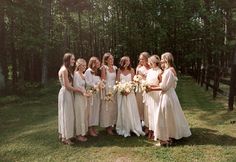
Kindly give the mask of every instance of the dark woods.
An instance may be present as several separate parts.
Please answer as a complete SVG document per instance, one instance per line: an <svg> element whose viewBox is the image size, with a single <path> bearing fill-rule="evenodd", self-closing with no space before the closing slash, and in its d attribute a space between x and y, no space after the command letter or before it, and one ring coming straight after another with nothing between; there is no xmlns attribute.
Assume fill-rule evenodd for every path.
<svg viewBox="0 0 236 162"><path fill-rule="evenodd" d="M106 52L112 52L115 58L115 62L118 63L118 59L125 54L130 56L133 66L137 64L139 52L147 51L153 54L160 54L166 51L170 51L174 54L176 65L181 73L188 73L194 76L199 81L204 72L205 74L209 73L209 67L217 67L216 78L220 76L230 77L230 70L233 50L235 45L236 18L235 9L236 11L235 1L231 0L196 0L192 1L184 0L134 0L124 1L110 0L105 1L97 0L0 0L0 79L1 89L5 88L5 92L20 92L27 85L42 85L46 84L49 79L57 77L57 72L62 62L61 58L65 52L71 52L75 54L76 58L82 57L87 60L94 55L101 59L102 55Z"/></svg>

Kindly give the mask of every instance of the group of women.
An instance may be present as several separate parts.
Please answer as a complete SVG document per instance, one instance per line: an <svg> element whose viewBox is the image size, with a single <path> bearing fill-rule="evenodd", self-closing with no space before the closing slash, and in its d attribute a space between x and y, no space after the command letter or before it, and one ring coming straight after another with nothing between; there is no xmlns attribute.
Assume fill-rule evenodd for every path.
<svg viewBox="0 0 236 162"><path fill-rule="evenodd" d="M177 80L177 75L173 66L174 62L173 55L169 52L162 54L161 59L156 55L149 56L148 52L142 52L139 57L139 64L135 71L131 66L129 56L123 56L120 60L119 69L113 64L114 60L111 53L105 53L102 60L102 65L97 57L91 57L88 63L88 68L85 60L80 58L75 61L74 55L70 53L66 53L63 58L63 64L58 73L59 79L61 84L61 88L58 97L58 128L60 140L65 144L73 144L72 139L74 138L79 141L87 141L87 136L98 136L98 131L95 129L99 126L105 129L109 135L114 135L114 129L118 135L128 137L133 133L139 136L147 135L149 139L159 140L158 146L164 146L172 144L173 139L180 139L191 135L189 126L186 120L175 91ZM115 93L113 88L117 82L125 83L132 81L135 75L139 75L144 82L148 85L145 91L131 91L125 94Z"/></svg>

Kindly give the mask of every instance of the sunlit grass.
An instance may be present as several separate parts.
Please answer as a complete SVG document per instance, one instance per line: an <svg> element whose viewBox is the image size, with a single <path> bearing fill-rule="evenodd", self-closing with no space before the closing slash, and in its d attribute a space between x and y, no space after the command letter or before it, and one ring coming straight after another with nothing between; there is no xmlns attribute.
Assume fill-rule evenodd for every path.
<svg viewBox="0 0 236 162"><path fill-rule="evenodd" d="M55 83L46 88L39 90L29 98L15 96L15 99L4 98L0 98L1 107L0 108L0 161L79 161L182 161L236 161L236 125L230 122L236 120L236 111L231 112L227 112L226 105L227 101L226 98L219 97L213 101L211 92L205 92L204 88L200 88L191 78L185 77L179 81L177 90L183 109L191 127L191 130L193 135L189 138L178 141L176 146L168 148L158 148L154 146L155 142L148 141L145 137L138 137L134 136L125 138L118 136L108 136L103 129L100 129L100 135L95 138L90 137L87 143L79 143L74 146L67 146L58 142L57 137L57 94L60 87Z"/></svg>

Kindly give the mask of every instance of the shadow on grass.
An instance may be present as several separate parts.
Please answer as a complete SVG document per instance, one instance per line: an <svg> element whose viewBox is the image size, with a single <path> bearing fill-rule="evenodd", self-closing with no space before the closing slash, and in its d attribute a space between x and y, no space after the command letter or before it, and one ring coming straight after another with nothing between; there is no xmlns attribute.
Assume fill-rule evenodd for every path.
<svg viewBox="0 0 236 162"><path fill-rule="evenodd" d="M188 138L184 138L177 141L177 146L188 145L192 146L197 145L206 145L223 146L236 146L236 137L234 137L224 134L220 134L218 131L210 129L204 128L192 128L191 130L192 134L193 135Z"/></svg>
<svg viewBox="0 0 236 162"><path fill-rule="evenodd" d="M98 137L92 137L88 136L88 141L86 142L76 142L72 147L84 148L95 147L104 147L108 146L111 147L115 146L120 147L153 147L156 142L151 142L146 139L146 137L138 137L135 135L125 138L122 136L115 135L113 136L107 135L105 131L100 129ZM224 134L219 134L221 133L215 130L204 128L193 128L191 129L192 135L191 137L181 139L176 142L177 147L180 146L186 146L203 145L226 146L236 146L236 137L234 137ZM26 142L31 144L36 145L53 148L55 149L63 146L63 144L59 142L57 138L56 139L57 133L52 131L52 129L51 129L47 131L43 130L29 134L27 137L23 137L21 138L27 139ZM23 139L18 139L24 141Z"/></svg>
<svg viewBox="0 0 236 162"><path fill-rule="evenodd" d="M148 141L147 141L145 135L143 138L142 136L138 137L137 136L133 134L132 136L125 138L122 136L115 135L111 136L106 134L106 131L100 129L98 137L94 137L88 136L88 141L84 142L75 142L75 146L74 144L73 147L81 147L85 148L92 147L104 147L108 146L127 147L144 147L153 146L153 144ZM38 145L47 146L53 148L62 147L59 145L64 145L55 137L57 137L57 133L48 131L46 132L42 130L36 133L33 133L27 136L27 139L28 143L35 143L33 144Z"/></svg>

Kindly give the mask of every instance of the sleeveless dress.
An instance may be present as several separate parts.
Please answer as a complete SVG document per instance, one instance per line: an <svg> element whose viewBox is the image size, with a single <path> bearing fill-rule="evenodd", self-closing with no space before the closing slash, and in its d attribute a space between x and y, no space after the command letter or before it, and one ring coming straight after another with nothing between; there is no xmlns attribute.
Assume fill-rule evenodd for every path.
<svg viewBox="0 0 236 162"><path fill-rule="evenodd" d="M141 120L143 120L146 127L149 127L148 112L148 110L145 104L144 105L143 96L143 92L138 92L137 91L136 96L138 107L139 112ZM147 70L145 66L140 66L142 67L137 68L137 72L135 73L140 74L147 76L148 68Z"/></svg>
<svg viewBox="0 0 236 162"><path fill-rule="evenodd" d="M118 108L118 113L116 126L116 130L118 134L123 136L126 137L130 136L130 130L138 136L142 135L146 135L145 134L142 130L139 113L138 110L136 98L134 92L132 92L126 96L119 94L117 94ZM120 77L120 81L123 82L128 82L132 80L132 76L130 73L127 75L123 75L121 72Z"/></svg>
<svg viewBox="0 0 236 162"><path fill-rule="evenodd" d="M60 134L61 134L63 139L69 139L73 137L74 137L74 99L73 92L70 91L66 89L66 88L64 85L64 81L62 75L61 76L60 74L59 79L61 86L61 88L58 95L58 130Z"/></svg>
<svg viewBox="0 0 236 162"><path fill-rule="evenodd" d="M100 126L103 127L108 127L116 124L117 112L117 104L116 97L114 94L112 97L112 101L107 101L103 98L109 93L113 93L113 88L115 84L116 80L116 66L113 66L114 71L112 72L110 72L108 66L105 66L106 70L106 79L105 88L103 91L103 92L100 114Z"/></svg>
<svg viewBox="0 0 236 162"><path fill-rule="evenodd" d="M97 92L90 97L88 99L88 110L89 118L88 117L89 124L88 122L89 127L92 126L98 126L99 124L99 116L101 99L100 96L100 92L101 91ZM101 80L101 78L100 77L93 74L92 69L88 68L85 72L85 76L86 84L92 87L99 84Z"/></svg>
<svg viewBox="0 0 236 162"><path fill-rule="evenodd" d="M152 92L147 92L149 93L144 92L143 96L145 104L148 110L148 116L149 130L155 131L154 130L154 124L156 119L157 109L159 104L160 98L160 91L150 91ZM159 83L158 77L160 73L161 75L162 70L160 68L152 69L154 68L150 69L149 68L146 79L147 84L152 85L158 85Z"/></svg>
<svg viewBox="0 0 236 162"><path fill-rule="evenodd" d="M87 97L84 96L80 93L75 93L75 99L74 103L75 111L75 133L78 137L78 135L85 136L88 130L88 112L87 101ZM85 87L85 81L81 76L79 73L80 72L75 72L74 77L74 79L73 84L75 88L79 88L84 92L86 92Z"/></svg>
<svg viewBox="0 0 236 162"><path fill-rule="evenodd" d="M177 95L175 91L176 86L177 78L170 69L166 69L163 74L162 77L162 81L160 85L163 91L161 92L159 106L157 110L157 119L155 124L154 135L154 140L155 140L159 139L165 141L170 139L168 138L172 138L179 139L183 137L189 137L191 134L188 123L185 117L178 99Z"/></svg>

